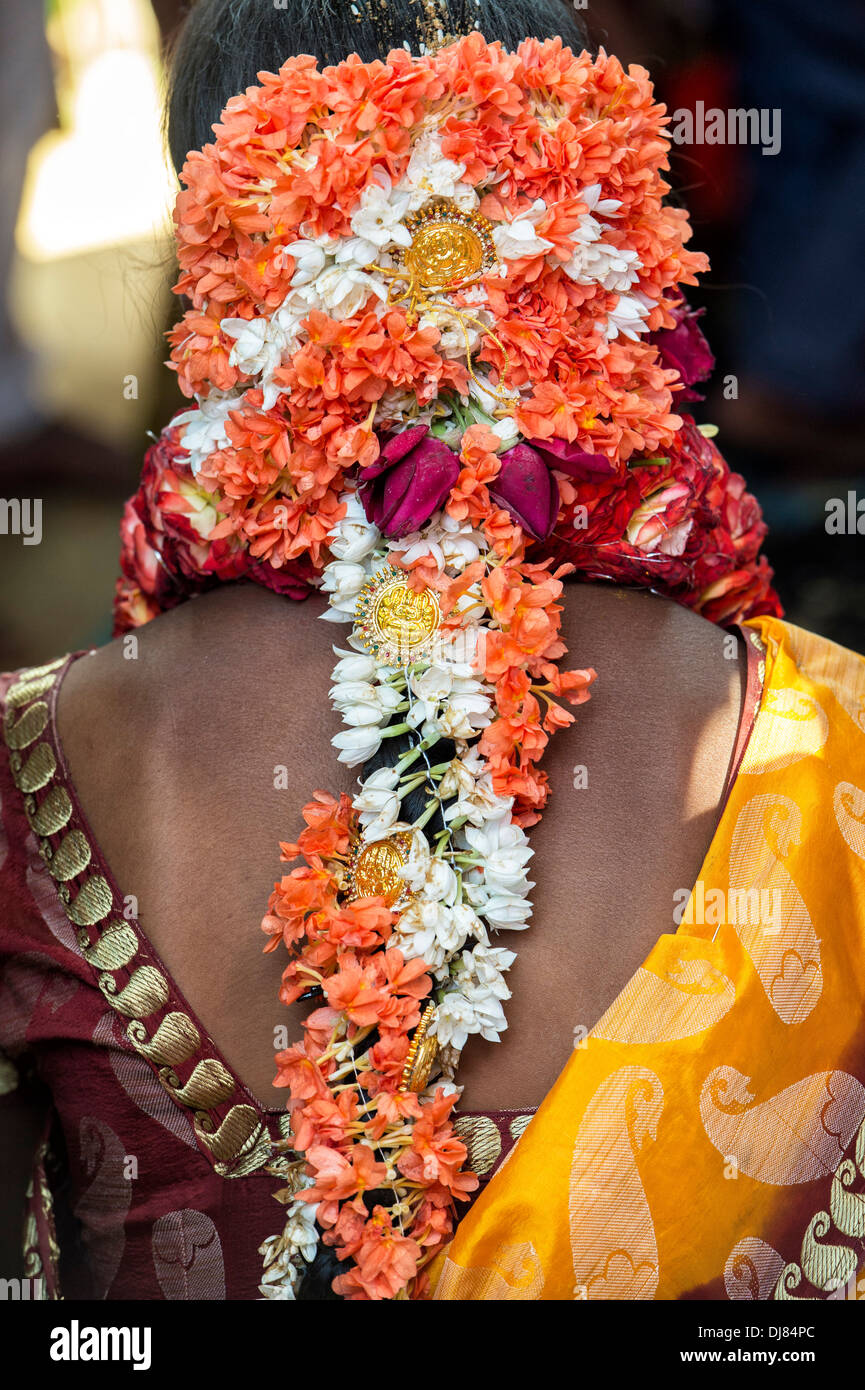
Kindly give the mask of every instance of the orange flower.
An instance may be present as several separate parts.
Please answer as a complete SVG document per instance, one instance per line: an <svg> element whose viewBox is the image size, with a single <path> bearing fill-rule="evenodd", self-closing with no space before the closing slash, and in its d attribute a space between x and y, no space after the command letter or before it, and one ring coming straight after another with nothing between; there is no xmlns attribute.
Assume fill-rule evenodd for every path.
<svg viewBox="0 0 865 1390"><path fill-rule="evenodd" d="M314 1097L329 1098L330 1094L323 1075L315 1060L308 1055L304 1043L298 1043L276 1054L275 1060L278 1070L273 1085L277 1087L290 1087L294 1099L310 1099Z"/></svg>
<svg viewBox="0 0 865 1390"><path fill-rule="evenodd" d="M317 1216L319 1223L325 1228L334 1224L337 1216L339 1202L350 1201L360 1213L365 1211L361 1198L364 1192L377 1188L386 1176L386 1165L376 1160L373 1150L365 1143L355 1143L348 1158L335 1148L315 1144L305 1154L315 1183L297 1195L299 1200L321 1204Z"/></svg>
<svg viewBox="0 0 865 1390"><path fill-rule="evenodd" d="M315 790L312 800L303 807L301 813L309 828L301 832L298 843L280 843L281 857L285 862L300 856L316 855L329 858L347 853L355 819L350 798L343 792L338 800L325 790Z"/></svg>
<svg viewBox="0 0 865 1390"><path fill-rule="evenodd" d="M333 907L336 903L337 883L335 877L317 856L312 856L308 864L295 869L275 884L268 903L269 912L262 921L262 928L271 938L265 947L265 953L276 949L281 939L289 948L306 934L309 920ZM281 933L275 925L275 921L282 922Z"/></svg>
<svg viewBox="0 0 865 1390"><path fill-rule="evenodd" d="M324 988L327 999L331 1007L344 1013L350 1021L364 1027L376 1025L388 1000L388 993L379 986L379 973L374 962L359 963L353 956L347 956L340 963L337 973L325 982Z"/></svg>
<svg viewBox="0 0 865 1390"><path fill-rule="evenodd" d="M451 1125L447 1118L455 1098L446 1096L439 1089L435 1099L424 1106L420 1118L412 1125L411 1146L397 1160L398 1169L408 1180L425 1184L438 1184L456 1197L464 1199L479 1186L476 1175L462 1170L467 1154L465 1144L455 1136Z"/></svg>
<svg viewBox="0 0 865 1390"><path fill-rule="evenodd" d="M469 520L474 524L480 524L491 509L487 485L497 476L501 465L496 451L500 442L497 436L481 424L475 424L464 432L460 457L464 465L445 507L447 512L458 520Z"/></svg>
<svg viewBox="0 0 865 1390"><path fill-rule="evenodd" d="M355 1266L346 1273L338 1275L333 1284L334 1291L344 1298L351 1300L363 1299L378 1300L393 1298L414 1277L421 1252L418 1243L393 1228L391 1216L382 1206L376 1206L371 1217L364 1226L357 1249L354 1253Z"/></svg>

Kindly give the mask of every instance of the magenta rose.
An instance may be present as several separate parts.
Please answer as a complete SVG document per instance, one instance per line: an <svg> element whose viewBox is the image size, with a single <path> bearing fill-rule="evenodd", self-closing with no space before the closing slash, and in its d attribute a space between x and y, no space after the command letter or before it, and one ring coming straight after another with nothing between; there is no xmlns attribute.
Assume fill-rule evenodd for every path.
<svg viewBox="0 0 865 1390"><path fill-rule="evenodd" d="M429 426L421 424L391 436L383 446L378 461L360 472L359 493L367 517L385 536L399 538L419 529L444 502L456 482L460 472L460 462L456 453L441 441L429 435Z"/></svg>
<svg viewBox="0 0 865 1390"><path fill-rule="evenodd" d="M499 473L489 485L490 498L499 506L505 509L524 531L537 540L545 540L551 533L558 513L559 501L558 486L550 468L536 447L523 443L512 448L501 456Z"/></svg>
<svg viewBox="0 0 865 1390"><path fill-rule="evenodd" d="M648 340L659 348L662 367L678 371L685 389L675 392L674 400L678 402L703 400L703 395L691 389L695 383L706 380L714 367L715 359L697 321L705 313L704 309L692 310L686 301L682 300L671 310L676 323L672 329L661 329L649 335Z"/></svg>

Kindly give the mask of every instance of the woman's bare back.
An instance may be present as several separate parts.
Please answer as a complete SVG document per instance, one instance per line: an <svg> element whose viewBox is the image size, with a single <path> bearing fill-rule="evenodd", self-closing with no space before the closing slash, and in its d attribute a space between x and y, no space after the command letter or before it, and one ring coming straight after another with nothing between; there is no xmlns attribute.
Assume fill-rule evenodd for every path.
<svg viewBox="0 0 865 1390"><path fill-rule="evenodd" d="M286 1010L276 998L285 954L263 955L259 926L271 885L280 874L278 841L297 838L301 808L316 788L352 792L357 772L339 765L329 741L340 725L328 702L333 641L339 646L348 630L318 621L325 603L317 596L300 605L251 586L234 586L200 597L157 619L137 634L137 657L118 641L73 664L60 692L59 729L73 780L96 837L123 893L134 898L142 928L230 1065L265 1106L279 1107L286 1095L271 1086L276 1028L298 1037L305 1006ZM544 761L553 791L542 822L531 830L534 913L528 932L501 933L499 942L519 952L509 977L508 1030L498 1045L470 1039L460 1070L466 1109L522 1108L538 1105L568 1058L576 1030L593 1026L664 932L674 931L674 892L693 886L714 832L736 735L744 688L744 649L732 654L728 634L665 598L640 592L570 583L564 591L563 632L571 664L597 667L590 703L578 709L576 724L553 736Z"/></svg>

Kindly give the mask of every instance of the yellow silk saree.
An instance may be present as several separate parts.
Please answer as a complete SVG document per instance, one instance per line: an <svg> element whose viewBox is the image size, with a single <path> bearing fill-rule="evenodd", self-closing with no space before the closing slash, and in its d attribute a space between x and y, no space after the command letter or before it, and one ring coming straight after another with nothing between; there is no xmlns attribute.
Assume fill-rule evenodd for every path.
<svg viewBox="0 0 865 1390"><path fill-rule="evenodd" d="M763 697L743 760L678 930L664 935L568 1063L514 1149L457 1228L453 1241L431 1268L431 1297L468 1300L809 1299L856 1297L858 1272L865 1267L865 659L781 620L761 618L744 623L766 647Z"/></svg>

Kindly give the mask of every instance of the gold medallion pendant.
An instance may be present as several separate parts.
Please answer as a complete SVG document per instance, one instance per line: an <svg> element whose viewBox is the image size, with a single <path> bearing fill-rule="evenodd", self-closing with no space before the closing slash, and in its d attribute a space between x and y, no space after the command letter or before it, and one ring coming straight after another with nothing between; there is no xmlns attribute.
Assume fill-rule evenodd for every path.
<svg viewBox="0 0 865 1390"><path fill-rule="evenodd" d="M429 648L440 625L441 615L436 592L429 589L417 592L409 587L404 572L389 565L365 585L358 596L356 608L356 632L372 655L385 665L408 666Z"/></svg>
<svg viewBox="0 0 865 1390"><path fill-rule="evenodd" d="M428 1035L428 1030L436 1011L435 1001L430 1001L425 1008L411 1041L401 1077L400 1089L404 1091L418 1092L424 1090L428 1083L432 1069L439 1051L437 1037Z"/></svg>
<svg viewBox="0 0 865 1390"><path fill-rule="evenodd" d="M365 843L357 840L348 866L346 887L349 900L365 897L381 896L388 907L394 908L408 898L407 885L398 872L406 862L411 843L410 832L401 831L387 839Z"/></svg>
<svg viewBox="0 0 865 1390"><path fill-rule="evenodd" d="M426 294L455 290L472 282L496 265L497 259L491 223L477 212L463 212L453 201L441 198L430 201L422 209L406 218L405 224L412 237L411 245L402 252L402 262L415 288Z"/></svg>

